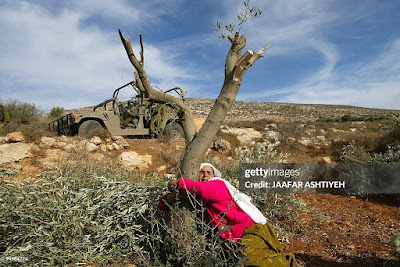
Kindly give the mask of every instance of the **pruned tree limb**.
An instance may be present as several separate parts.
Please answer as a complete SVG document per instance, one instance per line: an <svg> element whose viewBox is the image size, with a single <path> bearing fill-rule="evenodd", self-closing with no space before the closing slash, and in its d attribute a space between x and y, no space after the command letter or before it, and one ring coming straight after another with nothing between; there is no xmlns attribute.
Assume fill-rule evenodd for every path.
<svg viewBox="0 0 400 267"><path fill-rule="evenodd" d="M234 35L229 35L228 38L231 43L231 47L227 55L225 66L225 77L223 86L219 95L206 120L199 133L195 135L194 119L190 107L185 104L179 99L167 94L154 89L150 83L144 68L144 57L142 37L140 35L141 53L140 51L141 59L139 62L134 54L131 44L130 39L125 39L119 30L120 37L131 63L136 69L135 74L136 84L139 89L144 92L147 97L154 102L164 103L168 102L179 108L179 114L186 137L186 148L184 156L181 163L181 168L182 176L193 179L198 178L198 168L203 160L206 152L221 126L224 119L235 101L237 95L240 88L244 73L262 56L269 46L266 46L255 53L248 51L241 57L242 51L246 45L246 37L237 33Z"/></svg>
<svg viewBox="0 0 400 267"><path fill-rule="evenodd" d="M143 45L142 36L140 33L140 39L141 51L140 53L141 59L140 61L142 66L144 66L144 50Z"/></svg>
<svg viewBox="0 0 400 267"><path fill-rule="evenodd" d="M206 152L221 126L224 119L234 103L242 82L243 76L247 69L253 65L255 61L261 57L264 51L268 49L269 45L263 48L254 54L252 51L247 51L244 55L240 57L242 51L246 44L246 39L244 35L240 36L237 32L234 36L229 34L228 38L232 44L227 56L225 67L225 78L223 86L219 95L200 131L193 140L187 147L181 166L182 176L194 179L198 177L198 167L203 160Z"/></svg>
<svg viewBox="0 0 400 267"><path fill-rule="evenodd" d="M141 61L138 61L133 51L130 39L125 39L122 34L120 30L119 31L120 39L123 44L129 59L135 70L134 74L136 82L136 86L152 101L158 103L170 103L179 109L180 118L182 122L182 126L185 133L185 137L187 142L191 142L195 135L195 127L194 122L193 115L189 106L184 103L180 99L173 96L154 89L151 85L149 81L148 77L144 68L144 53L142 37L140 36L141 51L140 53L141 57Z"/></svg>

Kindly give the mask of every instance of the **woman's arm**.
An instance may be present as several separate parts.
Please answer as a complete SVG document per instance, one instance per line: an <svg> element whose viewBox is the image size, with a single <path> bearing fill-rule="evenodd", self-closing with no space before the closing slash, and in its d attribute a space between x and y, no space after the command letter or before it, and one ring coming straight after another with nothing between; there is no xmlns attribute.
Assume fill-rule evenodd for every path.
<svg viewBox="0 0 400 267"><path fill-rule="evenodd" d="M165 211L169 209L168 208L163 202L171 203L178 199L186 199L187 197L186 192L181 192L177 190L178 182L179 184L179 179L171 179L168 183L167 187L170 192L171 193L168 193L161 198L158 203L158 208Z"/></svg>
<svg viewBox="0 0 400 267"><path fill-rule="evenodd" d="M214 180L206 182L204 181L194 181L185 178L181 178L178 183L177 188L180 192L185 192L187 189L190 193L195 194L199 197L204 201L208 201L215 202L222 201L227 199L231 199L230 194L224 182L220 180Z"/></svg>

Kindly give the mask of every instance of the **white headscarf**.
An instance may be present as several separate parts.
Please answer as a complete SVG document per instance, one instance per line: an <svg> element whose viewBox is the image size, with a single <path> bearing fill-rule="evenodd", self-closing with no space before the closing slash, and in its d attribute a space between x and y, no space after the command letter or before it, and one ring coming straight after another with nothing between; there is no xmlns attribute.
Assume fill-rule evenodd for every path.
<svg viewBox="0 0 400 267"><path fill-rule="evenodd" d="M220 180L224 182L227 187L228 190L233 199L240 208L252 218L255 223L264 224L268 221L267 220L263 214L262 214L258 208L251 203L251 198L238 190L227 181L221 178L221 172L215 168L212 164L208 163L202 163L200 166L200 171L204 166L208 166L212 168L215 176L208 181L216 180Z"/></svg>
<svg viewBox="0 0 400 267"><path fill-rule="evenodd" d="M222 176L220 171L215 168L212 164L208 163L201 163L199 170L200 170L205 166L211 167L213 169L214 177L221 178L221 176Z"/></svg>

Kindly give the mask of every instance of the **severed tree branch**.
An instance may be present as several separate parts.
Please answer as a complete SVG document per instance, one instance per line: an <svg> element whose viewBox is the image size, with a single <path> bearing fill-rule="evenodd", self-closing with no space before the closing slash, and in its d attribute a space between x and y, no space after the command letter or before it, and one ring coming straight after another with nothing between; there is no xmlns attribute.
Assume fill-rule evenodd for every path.
<svg viewBox="0 0 400 267"><path fill-rule="evenodd" d="M252 66L256 60L262 57L263 52L267 50L269 46L266 46L255 53L248 51L242 56L240 56L243 49L246 45L246 39L244 35L240 36L238 32L234 35L229 35L228 38L232 45L228 53L225 66L225 77L223 86L220 93L213 106L206 120L201 129L191 143L187 145L187 148L181 165L182 175L195 180L198 176L198 167L202 161L206 152L221 126L229 110L231 109L240 88L243 77L248 68Z"/></svg>
<svg viewBox="0 0 400 267"><path fill-rule="evenodd" d="M269 47L269 44L255 53L249 50L241 57L242 51L246 45L246 37L237 33L234 35L229 35L228 38L231 43L231 47L228 52L225 64L225 78L221 91L206 120L199 133L195 135L194 119L190 107L183 103L180 99L159 91L152 88L144 68L144 55L142 37L140 36L141 53L140 54L141 58L139 62L134 54L129 38L125 39L119 30L120 37L130 61L136 70L134 74L137 86L151 101L161 103L170 103L179 108L179 114L186 137L186 148L184 156L181 163L181 168L182 176L193 179L198 178L198 168L203 160L206 152L221 126L224 119L234 103L242 82L243 77L245 73L263 54Z"/></svg>
<svg viewBox="0 0 400 267"><path fill-rule="evenodd" d="M142 36L140 33L140 39L141 51L140 53L141 59L140 61L142 66L144 66L144 50L143 45Z"/></svg>
<svg viewBox="0 0 400 267"><path fill-rule="evenodd" d="M174 106L179 110L178 114L179 114L182 124L183 129L185 133L185 137L187 142L191 142L195 135L195 126L194 122L193 115L189 106L185 104L182 100L173 96L157 90L152 87L149 81L148 77L144 68L144 53L142 37L140 34L141 53L140 51L141 60L138 61L133 51L130 39L125 39L122 34L120 30L119 31L120 39L123 44L129 59L131 63L134 67L136 71L134 73L136 84L140 91L145 93L145 96L149 98L152 101L158 103L170 103Z"/></svg>

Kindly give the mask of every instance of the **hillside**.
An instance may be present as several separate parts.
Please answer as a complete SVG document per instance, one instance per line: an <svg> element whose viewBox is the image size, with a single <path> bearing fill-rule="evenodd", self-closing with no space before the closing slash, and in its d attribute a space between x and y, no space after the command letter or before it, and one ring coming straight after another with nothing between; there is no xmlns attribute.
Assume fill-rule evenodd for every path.
<svg viewBox="0 0 400 267"><path fill-rule="evenodd" d="M236 101L233 106L226 119L229 120L235 119L242 120L250 120L262 118L278 119L287 118L302 120L314 120L323 117L342 116L347 114L351 114L355 116L383 116L391 114L394 110L377 109L340 105L303 104L267 102L258 102ZM185 102L190 105L195 116L205 119L215 100L214 99L200 98L186 98Z"/></svg>
<svg viewBox="0 0 400 267"><path fill-rule="evenodd" d="M268 148L272 143L277 151L285 155L283 160L287 162L341 162L343 149L353 141L360 146L350 147L358 152L361 148L368 152L377 152L390 143L397 142L392 133L395 126L390 117L393 111L387 110L332 105L314 105L237 101L228 115L216 139L208 151L207 159L226 167L225 173L229 173L228 169L238 163L238 156L256 147ZM319 193L317 194L296 194L292 196L276 196L274 210L266 210L272 223L282 242L285 250L295 254L300 266L400 266L399 256L394 256L390 241L391 236L400 234L400 196L353 196ZM184 140L171 141L164 138L154 139L125 139L118 137L93 137L85 139L80 137L58 137L50 134L32 143L25 142L23 135L16 133L5 138L0 138L0 166L5 170L14 171L10 176L3 170L1 179L21 181L28 177L34 177L44 171L62 173L84 163L85 168L104 166L117 170L124 168L132 171L130 179L137 179L138 175L154 175L160 177L177 175L180 158L184 150ZM196 119L196 126L200 128L214 100L198 98L189 98L185 101L191 106Z"/></svg>

